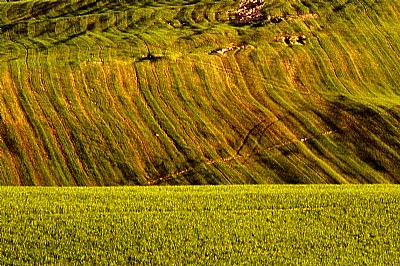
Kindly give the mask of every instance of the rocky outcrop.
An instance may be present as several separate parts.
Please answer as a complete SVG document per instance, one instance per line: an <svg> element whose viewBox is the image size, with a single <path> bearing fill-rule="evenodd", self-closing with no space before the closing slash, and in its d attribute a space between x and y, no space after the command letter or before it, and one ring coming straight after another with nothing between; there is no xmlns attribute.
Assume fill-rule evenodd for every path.
<svg viewBox="0 0 400 266"><path fill-rule="evenodd" d="M304 35L288 35L284 36L279 36L275 37L275 41L287 44L288 45L304 45L306 42L306 36Z"/></svg>
<svg viewBox="0 0 400 266"><path fill-rule="evenodd" d="M272 16L268 16L264 19L267 21L274 23L279 23L283 21L302 20L318 19L319 17L319 15L315 13L306 13L308 14L294 15L284 15Z"/></svg>
<svg viewBox="0 0 400 266"><path fill-rule="evenodd" d="M265 4L265 0L242 0L238 9L236 9L235 14L236 19L237 23L242 24L249 24L255 22L260 21L264 19L264 15L261 11Z"/></svg>
<svg viewBox="0 0 400 266"><path fill-rule="evenodd" d="M238 46L237 46L232 43L231 42L230 46L226 47L227 48L222 48L211 51L210 55L211 54L215 54L215 53L223 55L224 54L229 53L227 52L243 49L246 47L244 45Z"/></svg>

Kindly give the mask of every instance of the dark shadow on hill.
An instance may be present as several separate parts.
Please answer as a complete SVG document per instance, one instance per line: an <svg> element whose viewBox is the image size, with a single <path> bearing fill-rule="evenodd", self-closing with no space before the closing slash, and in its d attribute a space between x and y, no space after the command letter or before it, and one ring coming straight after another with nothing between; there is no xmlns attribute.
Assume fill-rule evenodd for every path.
<svg viewBox="0 0 400 266"><path fill-rule="evenodd" d="M400 117L395 109L400 107L381 107L358 102L342 96L328 103L328 109L325 113L319 112L320 117L333 128L342 133L338 143L342 150L360 160L371 169L366 168L361 172L351 172L351 176L356 176L360 182L371 183L377 183L381 181L375 176L379 175L385 180L395 183L400 183L400 141Z"/></svg>
<svg viewBox="0 0 400 266"><path fill-rule="evenodd" d="M52 44L56 46L62 44L68 44L68 42L72 41L74 39L86 34L88 32L84 31L83 32L77 33L61 39L61 40L58 41Z"/></svg>
<svg viewBox="0 0 400 266"><path fill-rule="evenodd" d="M265 4L265 0L242 0L240 3L239 7L234 11L234 18L232 22L232 24L239 25L245 25L259 22L263 20L265 16L263 12L262 11Z"/></svg>
<svg viewBox="0 0 400 266"><path fill-rule="evenodd" d="M159 60L164 59L164 56L159 56L153 55L153 54L149 52L147 55L143 56L137 60L141 61L139 62L146 61L155 62Z"/></svg>
<svg viewBox="0 0 400 266"><path fill-rule="evenodd" d="M23 36L27 36L28 34L28 24L25 22L22 22L18 23L13 23L2 25L0 27L3 34L5 33L10 34L14 33L16 35Z"/></svg>

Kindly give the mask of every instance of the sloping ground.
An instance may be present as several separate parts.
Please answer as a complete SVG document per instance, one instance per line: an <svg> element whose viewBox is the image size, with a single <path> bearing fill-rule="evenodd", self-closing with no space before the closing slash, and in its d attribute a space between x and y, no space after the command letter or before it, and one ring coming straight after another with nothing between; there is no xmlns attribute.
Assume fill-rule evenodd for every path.
<svg viewBox="0 0 400 266"><path fill-rule="evenodd" d="M262 18L252 23L239 23L235 10L240 6L238 1L196 1L25 1L0 4L0 184L9 185L227 184L232 183L398 183L400 179L400 44L400 1L327 1L267 1L262 8Z"/></svg>

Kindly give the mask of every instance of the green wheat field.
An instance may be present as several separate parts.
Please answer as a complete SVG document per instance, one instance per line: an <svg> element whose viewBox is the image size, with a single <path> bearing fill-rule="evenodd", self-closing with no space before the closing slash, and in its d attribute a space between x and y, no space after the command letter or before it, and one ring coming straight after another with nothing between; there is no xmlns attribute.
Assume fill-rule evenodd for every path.
<svg viewBox="0 0 400 266"><path fill-rule="evenodd" d="M208 186L88 188L32 188L2 187L0 202L0 261L2 265L398 265L400 261L400 188L394 185L245 185L235 186Z"/></svg>

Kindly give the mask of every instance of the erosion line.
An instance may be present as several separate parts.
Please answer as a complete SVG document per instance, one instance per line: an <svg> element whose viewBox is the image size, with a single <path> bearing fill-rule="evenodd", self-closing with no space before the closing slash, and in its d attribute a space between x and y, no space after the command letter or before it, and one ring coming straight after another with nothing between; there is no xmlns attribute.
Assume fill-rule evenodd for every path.
<svg viewBox="0 0 400 266"><path fill-rule="evenodd" d="M316 139L322 136L329 135L336 133L348 127L346 126L338 128L340 129L325 131L319 134L309 137L299 138L266 148L253 151L250 153L238 154L228 157L221 158L207 161L203 163L193 167L184 169L167 175L148 182L148 185L152 185L157 184L163 181L168 181L179 177L187 173L194 171L203 166L208 166L213 165L219 163L227 163L233 160L249 158L278 148L287 146L296 143L301 142L306 143L313 139ZM264 120L257 124L261 124L266 120ZM274 123L280 120L278 120L273 122Z"/></svg>
<svg viewBox="0 0 400 266"><path fill-rule="evenodd" d="M268 117L266 118L265 118L251 128L248 132L244 138L244 139L241 145L238 150L237 149L236 155L239 155L241 151L244 147L250 137L255 130L261 125L269 119ZM266 130L267 129L276 123L280 121L284 118L290 114L288 113L281 117L277 117L277 120L274 121L270 123L266 126Z"/></svg>

